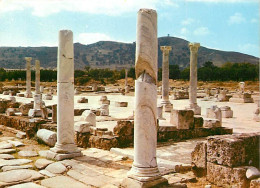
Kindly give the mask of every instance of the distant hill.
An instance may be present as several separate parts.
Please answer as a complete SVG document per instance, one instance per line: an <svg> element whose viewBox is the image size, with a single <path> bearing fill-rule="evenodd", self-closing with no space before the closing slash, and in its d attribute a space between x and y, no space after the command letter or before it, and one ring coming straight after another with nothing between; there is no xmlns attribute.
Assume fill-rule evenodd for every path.
<svg viewBox="0 0 260 188"><path fill-rule="evenodd" d="M101 41L93 44L85 45L78 43L74 44L75 65L75 69L84 69L85 66L89 66L92 68L102 68L119 69L127 67L133 67L135 59L135 43L124 43L108 41ZM24 57L31 57L39 59L41 63L41 67L52 69L57 68L57 47L0 47L0 67L7 68L25 68L25 62ZM227 62L248 62L254 64L259 63L259 58L253 56L235 52L229 52L211 49L201 46L199 50L198 61L198 66L202 66L207 61L212 61L215 65L220 66ZM174 37L160 37L158 40L158 46L172 46L172 50L170 54L170 64L178 64L182 68L189 66L189 56L190 54L188 46L189 41ZM162 61L162 53L158 47L158 59L159 67L161 67Z"/></svg>

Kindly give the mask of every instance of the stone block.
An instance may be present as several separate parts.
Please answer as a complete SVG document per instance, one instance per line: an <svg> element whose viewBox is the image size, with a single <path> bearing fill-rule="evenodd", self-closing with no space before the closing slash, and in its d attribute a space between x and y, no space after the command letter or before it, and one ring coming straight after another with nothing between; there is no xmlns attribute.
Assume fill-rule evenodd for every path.
<svg viewBox="0 0 260 188"><path fill-rule="evenodd" d="M89 122L92 126L96 126L96 116L93 110L85 110L82 114L80 120L83 121Z"/></svg>
<svg viewBox="0 0 260 188"><path fill-rule="evenodd" d="M221 127L221 124L219 120L217 119L204 118L203 125L204 128L210 128Z"/></svg>
<svg viewBox="0 0 260 188"><path fill-rule="evenodd" d="M15 109L13 108L7 108L6 113L7 116L15 116Z"/></svg>
<svg viewBox="0 0 260 188"><path fill-rule="evenodd" d="M120 120L122 121L117 121L117 125L114 127L113 131L115 136L117 136L116 138L120 147L124 147L129 146L130 143L133 143L134 129L134 121L126 121Z"/></svg>
<svg viewBox="0 0 260 188"><path fill-rule="evenodd" d="M211 106L211 107L206 109L206 118L210 118L219 120L220 122L220 126L222 123L222 116L221 109L219 108L215 105Z"/></svg>
<svg viewBox="0 0 260 188"><path fill-rule="evenodd" d="M127 107L128 106L128 102L115 102L115 107Z"/></svg>
<svg viewBox="0 0 260 188"><path fill-rule="evenodd" d="M202 117L200 116L195 115L194 118L194 128L199 128L203 127L203 123L204 121Z"/></svg>
<svg viewBox="0 0 260 188"><path fill-rule="evenodd" d="M255 179L250 182L250 188L259 188L260 186L260 178L256 179Z"/></svg>
<svg viewBox="0 0 260 188"><path fill-rule="evenodd" d="M90 129L91 123L82 121L78 121L80 122L76 122L74 125L74 129L76 132L85 133L90 132Z"/></svg>
<svg viewBox="0 0 260 188"><path fill-rule="evenodd" d="M84 97L82 97L78 99L77 102L78 103L88 103L88 99Z"/></svg>
<svg viewBox="0 0 260 188"><path fill-rule="evenodd" d="M220 107L222 116L224 118L232 118L233 116L233 112L229 106L222 106L224 107Z"/></svg>
<svg viewBox="0 0 260 188"><path fill-rule="evenodd" d="M33 109L33 104L31 103L27 103L25 104L21 104L19 107L19 109L23 116L27 116L30 109Z"/></svg>
<svg viewBox="0 0 260 188"><path fill-rule="evenodd" d="M53 96L51 94L47 94L44 96L44 100L52 100Z"/></svg>
<svg viewBox="0 0 260 188"><path fill-rule="evenodd" d="M221 165L232 167L238 166L245 165L246 157L246 153L243 140L240 139L233 135L227 135L223 136L219 136L209 137L207 141L207 161L213 163L215 163Z"/></svg>
<svg viewBox="0 0 260 188"><path fill-rule="evenodd" d="M89 142L89 146L92 147L108 150L109 150L113 147L118 147L118 143L116 138L112 136L106 135L101 136L97 136L91 135L93 136L90 136Z"/></svg>
<svg viewBox="0 0 260 188"><path fill-rule="evenodd" d="M41 140L46 144L50 146L54 146L57 140L57 136L56 132L51 131L46 129L41 129L37 131L37 137Z"/></svg>
<svg viewBox="0 0 260 188"><path fill-rule="evenodd" d="M192 152L191 155L191 161L192 161L191 163L193 168L204 169L206 170L207 166L207 142L205 141L203 142L198 142L196 146Z"/></svg>
<svg viewBox="0 0 260 188"><path fill-rule="evenodd" d="M239 167L233 168L208 162L207 163L207 180L212 183L218 186L231 187L241 188L245 188L249 187L251 181L246 178L246 167Z"/></svg>
<svg viewBox="0 0 260 188"><path fill-rule="evenodd" d="M194 128L194 112L191 110L179 110L173 109L170 116L170 123L178 127L176 128L178 129L190 129Z"/></svg>

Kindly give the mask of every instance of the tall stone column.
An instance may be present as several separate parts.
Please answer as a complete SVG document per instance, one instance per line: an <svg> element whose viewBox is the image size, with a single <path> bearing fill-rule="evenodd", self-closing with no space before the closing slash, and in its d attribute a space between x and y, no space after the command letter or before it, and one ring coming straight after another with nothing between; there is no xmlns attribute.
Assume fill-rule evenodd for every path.
<svg viewBox="0 0 260 188"><path fill-rule="evenodd" d="M157 87L156 85L157 81L158 51L157 28L157 14L155 10L147 9L140 9L137 18L137 30L136 51L135 72L136 70L135 93L135 106L134 129L134 159L132 167L122 184L126 187L149 187L152 185L162 184L167 182L160 174L158 169L156 157L157 135Z"/></svg>
<svg viewBox="0 0 260 188"><path fill-rule="evenodd" d="M195 115L201 115L201 109L197 104L197 66L198 50L200 46L200 44L198 43L191 43L189 44L190 52L190 79L189 96L189 104L190 102L188 109L192 109L193 110Z"/></svg>
<svg viewBox="0 0 260 188"><path fill-rule="evenodd" d="M129 93L129 88L127 78L128 80L128 71L129 70L125 69L125 93Z"/></svg>
<svg viewBox="0 0 260 188"><path fill-rule="evenodd" d="M41 107L42 105L42 97L40 93L40 62L39 60L35 60L35 87L34 104L34 108L29 110L28 115L30 117L41 117L42 115Z"/></svg>
<svg viewBox="0 0 260 188"><path fill-rule="evenodd" d="M35 94L40 94L40 61L39 60L35 60Z"/></svg>
<svg viewBox="0 0 260 188"><path fill-rule="evenodd" d="M26 63L26 90L25 97L28 98L32 98L31 85L31 62L32 58L30 57L25 57Z"/></svg>
<svg viewBox="0 0 260 188"><path fill-rule="evenodd" d="M163 54L162 71L162 99L161 103L163 106L163 110L166 112L171 112L172 106L169 99L169 53L172 49L172 47L170 46L161 46L160 48Z"/></svg>
<svg viewBox="0 0 260 188"><path fill-rule="evenodd" d="M73 39L73 35L72 31L68 30L60 30L59 33L58 58L58 64L57 71L58 69L57 84L57 95L58 99L57 108L57 141L54 147L55 148L51 148L47 155L48 158L52 158L58 160L66 159L67 158L71 158L82 155L80 151L76 146L74 140L74 56Z"/></svg>

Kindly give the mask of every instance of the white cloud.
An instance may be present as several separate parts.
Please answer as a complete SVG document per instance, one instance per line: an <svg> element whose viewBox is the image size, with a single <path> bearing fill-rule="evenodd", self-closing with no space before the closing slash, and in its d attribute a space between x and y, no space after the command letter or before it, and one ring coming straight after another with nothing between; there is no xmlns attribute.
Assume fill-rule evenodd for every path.
<svg viewBox="0 0 260 188"><path fill-rule="evenodd" d="M188 18L184 20L180 23L183 25L190 25L192 22L193 24L195 20L191 18Z"/></svg>
<svg viewBox="0 0 260 188"><path fill-rule="evenodd" d="M240 51L247 54L254 54L252 53L257 51L258 53L258 58L260 54L259 53L259 46L255 44L247 43L246 44L242 44L238 45L238 47L239 51Z"/></svg>
<svg viewBox="0 0 260 188"><path fill-rule="evenodd" d="M199 2L214 3L258 3L258 0L187 0L185 1L192 2Z"/></svg>
<svg viewBox="0 0 260 188"><path fill-rule="evenodd" d="M187 35L189 33L188 29L184 27L183 29L182 27L180 31L181 35Z"/></svg>
<svg viewBox="0 0 260 188"><path fill-rule="evenodd" d="M258 23L258 20L255 18L253 18L253 20L252 18L250 22L253 23Z"/></svg>
<svg viewBox="0 0 260 188"><path fill-rule="evenodd" d="M241 13L235 13L235 14L229 17L228 22L230 24L239 24L245 22L246 20Z"/></svg>
<svg viewBox="0 0 260 188"><path fill-rule="evenodd" d="M90 44L100 41L114 41L116 40L107 35L102 33L81 33L76 37L75 42L78 42L84 44Z"/></svg>
<svg viewBox="0 0 260 188"><path fill-rule="evenodd" d="M129 12L137 12L141 8L151 8L156 9L162 6L173 6L177 7L177 4L175 2L168 0L36 0L0 0L0 12L5 13L3 12L16 11L30 9L33 15L42 17L57 13L61 11L80 12L95 14L112 15L114 16Z"/></svg>
<svg viewBox="0 0 260 188"><path fill-rule="evenodd" d="M196 29L195 29L193 33L193 34L198 36L202 36L206 35L210 33L209 29L206 27L200 27Z"/></svg>

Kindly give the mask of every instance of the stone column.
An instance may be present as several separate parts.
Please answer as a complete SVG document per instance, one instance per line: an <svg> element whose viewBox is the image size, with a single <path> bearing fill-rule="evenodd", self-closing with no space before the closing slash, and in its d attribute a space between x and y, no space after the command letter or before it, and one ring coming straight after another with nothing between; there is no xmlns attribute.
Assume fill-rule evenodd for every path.
<svg viewBox="0 0 260 188"><path fill-rule="evenodd" d="M25 97L28 98L32 98L31 85L31 62L32 58L30 57L25 57L26 63L26 90Z"/></svg>
<svg viewBox="0 0 260 188"><path fill-rule="evenodd" d="M198 50L200 46L200 44L198 43L191 43L189 44L190 52L190 81L189 94L189 98L190 106L187 108L193 110L195 115L200 115L201 113L201 109L197 104L197 64Z"/></svg>
<svg viewBox="0 0 260 188"><path fill-rule="evenodd" d="M35 94L40 94L40 61L39 60L35 60Z"/></svg>
<svg viewBox="0 0 260 188"><path fill-rule="evenodd" d="M157 80L158 52L157 27L157 14L155 10L147 9L140 9L137 18L137 30L136 51L135 72L136 70L135 93L135 106L134 129L134 159L132 167L122 184L126 187L149 187L152 185L156 185L167 182L160 174L157 165L156 155L157 137L157 89L156 84Z"/></svg>
<svg viewBox="0 0 260 188"><path fill-rule="evenodd" d="M129 88L127 78L128 80L128 71L129 70L125 69L125 93L129 93Z"/></svg>
<svg viewBox="0 0 260 188"><path fill-rule="evenodd" d="M161 46L160 48L163 54L162 71L162 99L161 103L163 106L163 110L166 112L171 112L172 106L172 105L169 100L169 53L172 49L172 47L170 46Z"/></svg>
<svg viewBox="0 0 260 188"><path fill-rule="evenodd" d="M58 57L58 64L57 68L58 72L57 81L57 91L58 89L57 95L58 99L57 110L57 141L54 148L51 148L47 155L48 158L52 158L58 160L66 159L67 158L71 158L82 155L80 151L76 146L74 140L74 58L73 39L73 35L72 31L68 30L60 30L59 34Z"/></svg>

